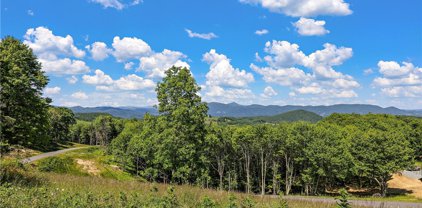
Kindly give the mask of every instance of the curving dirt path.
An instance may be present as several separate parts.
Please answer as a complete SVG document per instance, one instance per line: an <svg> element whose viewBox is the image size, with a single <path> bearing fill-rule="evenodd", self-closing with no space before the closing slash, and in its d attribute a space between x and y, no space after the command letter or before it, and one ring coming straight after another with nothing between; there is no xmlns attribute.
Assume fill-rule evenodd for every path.
<svg viewBox="0 0 422 208"><path fill-rule="evenodd" d="M74 147L76 148L71 148L59 150L57 151L49 152L41 154L31 157L23 159L21 161L23 164L30 163L34 161L48 157L53 156L70 151L84 148L88 148L86 147Z"/></svg>

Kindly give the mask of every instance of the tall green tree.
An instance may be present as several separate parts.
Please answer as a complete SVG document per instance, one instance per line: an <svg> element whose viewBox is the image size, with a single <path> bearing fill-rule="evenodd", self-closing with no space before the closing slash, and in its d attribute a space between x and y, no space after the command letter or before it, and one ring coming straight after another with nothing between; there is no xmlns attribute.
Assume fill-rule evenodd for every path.
<svg viewBox="0 0 422 208"><path fill-rule="evenodd" d="M382 196L386 196L388 187L388 182L392 177L393 173L403 170L412 166L413 164L413 150L409 147L409 142L405 139L404 134L396 129L387 131L383 131L376 129L371 129L362 135L357 136L353 139L350 151L354 157L354 162L358 172L362 172L362 176L374 180L378 185Z"/></svg>
<svg viewBox="0 0 422 208"><path fill-rule="evenodd" d="M41 69L41 64L28 46L13 37L5 37L0 43L0 113L0 136L3 141L8 140L10 143L31 146L38 146L40 147L48 145L50 141L48 133L49 128L48 113L47 113L50 100L42 97L42 90L48 83L48 78Z"/></svg>
<svg viewBox="0 0 422 208"><path fill-rule="evenodd" d="M71 125L75 124L76 122L73 112L70 109L62 107L50 107L48 111L50 124L50 130L49 132L53 141L58 142L63 141L67 141L71 140L70 135L70 129Z"/></svg>
<svg viewBox="0 0 422 208"><path fill-rule="evenodd" d="M171 140L162 142L168 144L166 148L170 147L174 155L168 154L175 158L166 158L171 160L175 163L172 171L172 175L176 180L181 181L187 180L191 182L196 179L194 176L201 175L201 162L203 159L201 152L204 142L206 132L205 125L205 119L207 116L208 106L203 102L198 94L200 89L188 68L174 67L174 66L166 71L166 75L156 88L158 103L158 110L165 123L167 132L173 135L169 138L163 138L163 140Z"/></svg>

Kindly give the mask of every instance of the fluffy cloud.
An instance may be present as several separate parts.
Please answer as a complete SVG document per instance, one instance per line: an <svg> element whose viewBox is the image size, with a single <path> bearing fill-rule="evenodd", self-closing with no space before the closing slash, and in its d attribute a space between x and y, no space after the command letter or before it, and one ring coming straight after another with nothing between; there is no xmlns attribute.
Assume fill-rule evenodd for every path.
<svg viewBox="0 0 422 208"><path fill-rule="evenodd" d="M90 69L85 63L85 62L78 60L72 60L68 58L65 58L61 59L52 60L44 59L39 59L42 65L42 69L46 72L51 74L60 75L71 75L85 73L90 71Z"/></svg>
<svg viewBox="0 0 422 208"><path fill-rule="evenodd" d="M298 21L293 24L296 28L299 34L305 36L317 36L324 35L329 33L329 30L327 30L324 28L325 24L325 21L318 21L313 19L309 19L301 17Z"/></svg>
<svg viewBox="0 0 422 208"><path fill-rule="evenodd" d="M266 29L261 29L263 30L256 30L255 33L257 35L261 35L259 36L267 34L270 32Z"/></svg>
<svg viewBox="0 0 422 208"><path fill-rule="evenodd" d="M129 6L131 6L139 4L142 1L140 0L134 0L130 2L126 3L122 3L122 1L116 0L91 0L91 2L95 3L100 4L105 8L113 8L119 10L121 10Z"/></svg>
<svg viewBox="0 0 422 208"><path fill-rule="evenodd" d="M272 83L290 87L292 91L290 96L295 96L298 94L320 94L327 97L340 98L358 97L353 89L360 87L359 83L350 76L334 70L332 66L337 66L341 64L352 56L352 49L341 47L339 48L334 45L328 43L324 44L324 49L316 51L306 56L299 48L298 44L292 44L286 41L272 41L265 44L264 50L268 55L264 57L264 61L269 66L260 67L254 64L249 65L251 69L263 76L263 80L268 83ZM302 67L310 69L313 73L308 73L297 67Z"/></svg>
<svg viewBox="0 0 422 208"><path fill-rule="evenodd" d="M113 54L117 61L122 62L126 60L133 59L137 59L141 57L149 55L152 51L150 46L145 42L142 40L135 37L131 38L129 37L125 37L121 39L117 36L115 37L114 37L112 45L114 49Z"/></svg>
<svg viewBox="0 0 422 208"><path fill-rule="evenodd" d="M352 57L353 53L352 48L348 48L342 47L338 48L332 44L326 43L323 50L318 50L308 56L306 63L305 61L305 66L312 68L316 76L319 76L325 78L341 78L343 75L335 70L331 67L343 64L346 60Z"/></svg>
<svg viewBox="0 0 422 208"><path fill-rule="evenodd" d="M73 56L79 58L85 57L85 52L79 49L75 46L73 42L73 38L69 35L65 37L55 36L52 31L44 27L37 27L36 29L32 28L28 29L24 37L24 43L28 45L34 52L39 58L46 59L57 59L58 55Z"/></svg>
<svg viewBox="0 0 422 208"><path fill-rule="evenodd" d="M61 88L56 86L57 87L46 87L44 90L44 94L49 95L59 94L61 90Z"/></svg>
<svg viewBox="0 0 422 208"><path fill-rule="evenodd" d="M54 35L52 31L44 27L37 27L28 29L24 37L24 43L28 45L34 52L38 56L39 60L42 64L42 69L46 72L50 74L60 75L69 74L76 74L89 72L89 68L84 61L70 59L69 57L81 58L85 56L85 52L79 49L75 46L73 42L73 38L69 35L65 37L58 36Z"/></svg>
<svg viewBox="0 0 422 208"><path fill-rule="evenodd" d="M190 38L198 38L208 40L210 40L218 37L217 35L211 32L212 33L197 33L192 31L188 29L185 29L185 30Z"/></svg>
<svg viewBox="0 0 422 208"><path fill-rule="evenodd" d="M95 71L95 75L91 76L87 75L84 75L82 78L84 83L90 84L93 85L109 85L113 83L113 82L112 78L108 75L107 75L102 71L98 69L96 70Z"/></svg>
<svg viewBox="0 0 422 208"><path fill-rule="evenodd" d="M251 101L255 96L250 89L246 89L230 88L226 89L222 87L218 86L206 86L207 91L205 95L204 100L208 101L209 102L215 101L222 102L230 102L242 100L247 101Z"/></svg>
<svg viewBox="0 0 422 208"><path fill-rule="evenodd" d="M266 88L265 86L263 93L260 95L265 98L269 98L277 95L278 94L271 86L267 86Z"/></svg>
<svg viewBox="0 0 422 208"><path fill-rule="evenodd" d="M254 78L252 74L248 73L244 70L242 70L235 68L230 64L230 60L223 54L219 54L214 50L216 49L212 49L203 55L203 61L207 62L210 66L210 71L206 75L206 80L207 78L206 85L220 86L241 87L246 87L248 83L253 82Z"/></svg>
<svg viewBox="0 0 422 208"><path fill-rule="evenodd" d="M87 94L81 91L79 91L74 93L70 96L73 98L77 99L84 100L88 99L88 96L86 95Z"/></svg>
<svg viewBox="0 0 422 208"><path fill-rule="evenodd" d="M422 97L422 68L416 67L411 63L407 62L402 62L402 65L394 61L379 61L378 64L379 72L383 77L376 77L373 81L373 87L379 87L382 93L390 97Z"/></svg>
<svg viewBox="0 0 422 208"><path fill-rule="evenodd" d="M88 106L90 107L101 106L151 106L157 104L157 100L156 100L154 95L150 94L146 94L132 91L96 91L87 95L89 99L82 100L78 99L74 99L70 97L65 96L54 99L55 105L64 106Z"/></svg>
<svg viewBox="0 0 422 208"><path fill-rule="evenodd" d="M349 4L344 2L343 0L240 0L240 2L250 4L259 5L271 11L271 12L282 13L289 16L298 17L306 17L322 15L337 15L342 16L351 14L352 12L349 7Z"/></svg>
<svg viewBox="0 0 422 208"><path fill-rule="evenodd" d="M164 49L161 53L157 53L153 54L150 56L141 57L140 60L140 65L138 69L138 71L144 71L147 73L147 77L154 78L161 78L165 76L165 71L171 67L173 66L190 68L189 64L181 60L187 58L185 57L187 56L182 53L177 51L173 51L166 49Z"/></svg>
<svg viewBox="0 0 422 208"><path fill-rule="evenodd" d="M113 80L110 76L106 74L101 70L97 69L94 76L84 75L83 78L83 82L91 85L95 85L97 90L112 91L125 91L140 90L150 88L155 88L155 83L149 79L145 79L134 74L127 75L122 77L117 80Z"/></svg>
<svg viewBox="0 0 422 208"><path fill-rule="evenodd" d="M399 77L405 75L407 75L415 68L412 63L404 62L401 63L404 65L400 66L397 62L393 61L380 61L378 62L379 72L382 74L386 77Z"/></svg>
<svg viewBox="0 0 422 208"><path fill-rule="evenodd" d="M304 62L306 58L305 54L301 51L299 50L299 46L296 44L292 44L286 41L277 41L273 40L272 42L266 42L265 46L264 51L270 55L265 56L264 59L267 62L269 66L276 68L282 67L287 67L297 65L295 64L303 65Z"/></svg>
<svg viewBox="0 0 422 208"><path fill-rule="evenodd" d="M153 88L156 86L154 82L152 80L146 79L145 79L134 74L130 74L130 75L122 77L114 82L115 89L116 88L120 90L140 90L148 88Z"/></svg>
<svg viewBox="0 0 422 208"><path fill-rule="evenodd" d="M309 81L313 79L312 75L306 73L302 70L293 67L289 68L279 68L275 69L270 67L259 67L251 63L250 68L252 69L259 74L263 76L264 81L268 83L275 83L284 86L291 86L301 84L305 84L309 82Z"/></svg>
<svg viewBox="0 0 422 208"><path fill-rule="evenodd" d="M86 46L86 48L89 52L90 50L91 55L94 60L99 61L106 59L112 51L111 49L107 48L107 46L105 43L101 42L95 42L91 45Z"/></svg>

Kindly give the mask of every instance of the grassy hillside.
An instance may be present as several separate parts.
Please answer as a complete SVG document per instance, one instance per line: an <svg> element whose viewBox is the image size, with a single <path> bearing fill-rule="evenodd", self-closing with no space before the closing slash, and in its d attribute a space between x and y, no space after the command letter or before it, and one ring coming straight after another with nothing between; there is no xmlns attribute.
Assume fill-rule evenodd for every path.
<svg viewBox="0 0 422 208"><path fill-rule="evenodd" d="M322 119L323 117L316 114L315 113L303 110L293 110L295 111L291 111L273 116L268 116L246 117L242 117L238 118L232 117L221 117L217 119L218 121L222 123L234 125L237 124L249 124L270 123L287 122L302 121L306 121L314 123Z"/></svg>
<svg viewBox="0 0 422 208"><path fill-rule="evenodd" d="M285 200L281 198L272 196L261 197L232 192L220 191L193 186L172 184L161 184L146 182L141 177L134 177L129 175L115 166L111 157L106 155L103 149L98 147L90 147L62 154L56 157L51 157L23 166L11 160L1 162L0 180L8 179L9 182L0 181L0 207L17 207L21 208L32 207L164 207L235 207L275 207L280 207ZM288 203L290 208L308 207L312 208L335 207L334 204L329 204L318 202L310 202L289 200Z"/></svg>

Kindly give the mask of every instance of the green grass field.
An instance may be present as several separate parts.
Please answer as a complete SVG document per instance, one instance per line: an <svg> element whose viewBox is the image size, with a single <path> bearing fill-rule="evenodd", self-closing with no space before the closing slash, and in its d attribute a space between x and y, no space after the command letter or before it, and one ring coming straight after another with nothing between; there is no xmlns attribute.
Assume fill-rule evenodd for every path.
<svg viewBox="0 0 422 208"><path fill-rule="evenodd" d="M24 166L16 165L10 160L8 166L12 176L17 178L0 186L0 207L123 207L250 207L283 207L283 200L277 196L259 196L201 188L196 186L149 183L144 181L140 178L134 177L119 169L112 161L111 156L104 154L104 150L98 147L90 147L65 153L54 157L56 159L46 158ZM289 200L287 202L290 208L308 207L312 208L335 207L335 204L316 202ZM67 162L64 166L60 163L54 163L56 168L47 172L39 171L43 164L57 160ZM406 196L395 197L376 200L416 201ZM375 200L372 198L353 198L358 199ZM82 165L76 161L85 161ZM91 169L85 167L88 163ZM94 172L90 171L95 168Z"/></svg>

